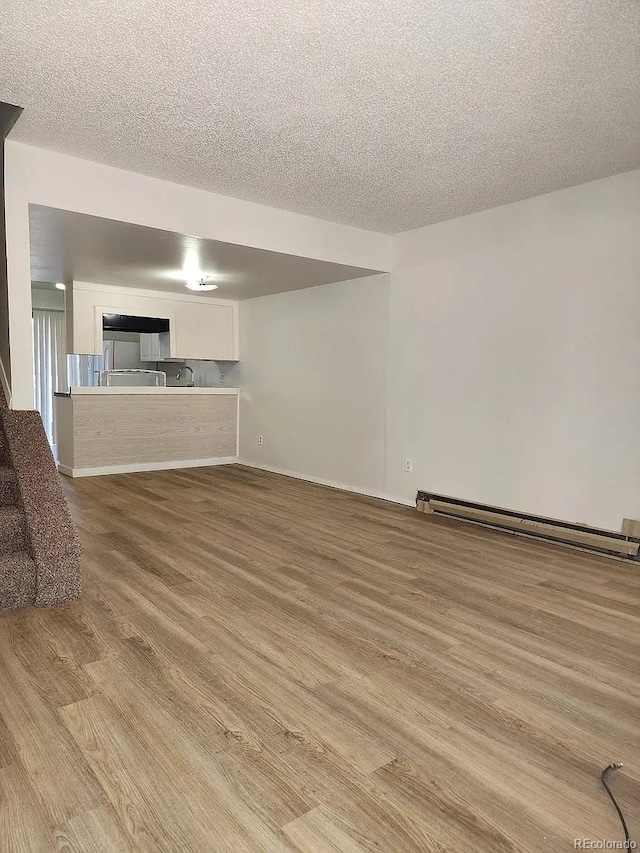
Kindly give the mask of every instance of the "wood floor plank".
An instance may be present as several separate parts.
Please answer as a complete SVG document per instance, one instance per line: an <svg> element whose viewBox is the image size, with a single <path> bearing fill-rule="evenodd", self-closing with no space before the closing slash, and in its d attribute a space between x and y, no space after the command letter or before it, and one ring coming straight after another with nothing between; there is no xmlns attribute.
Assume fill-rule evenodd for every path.
<svg viewBox="0 0 640 853"><path fill-rule="evenodd" d="M301 853L374 853L381 849L370 828L365 833L326 806L320 806L305 816L285 826L285 832ZM424 833L414 840L403 836L399 831L394 831L394 844L401 844L400 849L408 851L426 851L426 853L444 853L444 849L439 845L434 845ZM413 834L417 836L416 828L413 826Z"/></svg>
<svg viewBox="0 0 640 853"><path fill-rule="evenodd" d="M0 849L4 851L18 851L26 853L50 853L50 825L36 799L24 769L20 765L16 764L0 769Z"/></svg>
<svg viewBox="0 0 640 853"><path fill-rule="evenodd" d="M73 818L62 826L56 829L54 840L55 848L58 853L133 853L137 848L129 841L116 816L115 810L110 806L106 805L97 808Z"/></svg>
<svg viewBox="0 0 640 853"><path fill-rule="evenodd" d="M78 749L61 722L56 704L59 698L56 692L49 702L38 682L40 669L25 665L25 658L12 654L10 643L4 642L6 653L0 656L0 713L14 744L20 767L24 770L28 784L51 824L60 824L81 813L104 803L104 795ZM23 618L28 621L33 617L30 613L25 613ZM36 645L34 655L40 651Z"/></svg>
<svg viewBox="0 0 640 853"><path fill-rule="evenodd" d="M62 709L65 720L108 794L111 804L120 810L124 796L128 806L136 809L140 823L126 826L130 839L136 843L140 831L144 833L145 843L152 838L157 850L202 851L210 848L233 851L248 848L265 853L284 853L291 848L278 828L266 820L264 810L254 809L254 801L242 787L235 787L228 777L215 753L202 748L176 720L154 707L141 707L134 692L128 692L118 680L103 680L105 699L98 697Z"/></svg>
<svg viewBox="0 0 640 853"><path fill-rule="evenodd" d="M210 853L424 853L538 853L572 848L574 837L621 840L619 820L599 781L599 771L612 760L626 763L611 779L633 832L639 831L640 767L640 568L634 564L549 545L242 466L225 466L62 481L83 541L84 599L64 609L0 614L0 849L16 853L119 851Z"/></svg>
<svg viewBox="0 0 640 853"><path fill-rule="evenodd" d="M124 724L108 704L97 696L62 708L60 713L68 729L100 783L110 803L122 820L126 836L135 849L143 851L170 851L185 842L183 834L172 819L170 794L173 788L167 773L159 777L159 768L150 768L142 746L133 737L128 737ZM199 849L190 845L187 850ZM162 788L166 786L166 799Z"/></svg>

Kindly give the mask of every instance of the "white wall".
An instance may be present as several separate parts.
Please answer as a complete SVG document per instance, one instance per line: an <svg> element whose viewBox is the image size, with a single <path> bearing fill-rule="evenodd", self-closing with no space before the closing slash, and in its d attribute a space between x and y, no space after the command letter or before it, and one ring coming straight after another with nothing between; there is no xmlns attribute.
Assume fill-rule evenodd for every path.
<svg viewBox="0 0 640 853"><path fill-rule="evenodd" d="M379 234L190 188L10 141L5 145L5 193L8 283L13 401L14 408L30 408L33 400L28 204L34 203L212 239L372 269L390 270L392 238Z"/></svg>
<svg viewBox="0 0 640 853"><path fill-rule="evenodd" d="M640 171L636 171L399 235L387 302L386 277L268 297L241 303L241 454L248 462L336 483L412 505L419 489L616 530L624 517L640 518ZM412 458L413 473L404 473L404 458ZM266 435L264 449L256 445L259 433Z"/></svg>
<svg viewBox="0 0 640 853"><path fill-rule="evenodd" d="M240 387L240 458L244 462L380 496L383 491L389 276L381 275L339 284L333 284L240 302L240 320L242 348L238 382ZM264 434L264 446L258 444L258 435Z"/></svg>
<svg viewBox="0 0 640 853"><path fill-rule="evenodd" d="M618 530L623 517L640 518L640 170L399 235L396 241L396 269L391 282L389 383L385 491L392 499L412 501L420 489ZM404 457L413 458L413 474L403 473Z"/></svg>

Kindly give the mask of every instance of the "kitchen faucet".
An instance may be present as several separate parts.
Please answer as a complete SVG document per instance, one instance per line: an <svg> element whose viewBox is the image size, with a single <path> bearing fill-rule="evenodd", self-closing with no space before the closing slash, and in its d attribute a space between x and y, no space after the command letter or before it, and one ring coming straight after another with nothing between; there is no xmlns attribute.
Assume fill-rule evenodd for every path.
<svg viewBox="0 0 640 853"><path fill-rule="evenodd" d="M189 382L187 382L187 387L195 387L194 378L194 374L192 368L187 365L182 366L176 375L176 379L179 380L186 369L191 373L191 378Z"/></svg>

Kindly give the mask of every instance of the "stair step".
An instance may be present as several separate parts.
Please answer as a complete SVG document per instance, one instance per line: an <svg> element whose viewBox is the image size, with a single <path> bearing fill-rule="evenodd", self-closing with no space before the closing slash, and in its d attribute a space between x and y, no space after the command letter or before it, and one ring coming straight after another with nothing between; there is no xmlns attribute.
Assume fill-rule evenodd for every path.
<svg viewBox="0 0 640 853"><path fill-rule="evenodd" d="M0 507L0 555L11 554L26 549L27 543L25 515L21 509L14 507Z"/></svg>
<svg viewBox="0 0 640 853"><path fill-rule="evenodd" d="M0 507L9 506L15 506L18 502L17 478L15 473L12 469L5 467L0 467Z"/></svg>
<svg viewBox="0 0 640 853"><path fill-rule="evenodd" d="M37 583L36 566L34 561L26 551L22 550L11 554L0 556L0 611L13 609L33 605L36 595Z"/></svg>

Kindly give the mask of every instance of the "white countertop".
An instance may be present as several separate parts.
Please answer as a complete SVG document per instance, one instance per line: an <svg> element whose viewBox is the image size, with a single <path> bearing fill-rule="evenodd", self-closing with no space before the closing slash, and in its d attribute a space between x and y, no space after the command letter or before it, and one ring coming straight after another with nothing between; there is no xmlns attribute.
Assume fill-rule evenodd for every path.
<svg viewBox="0 0 640 853"><path fill-rule="evenodd" d="M171 395L175 396L194 395L238 395L238 389L229 387L197 387L175 386L171 387L135 386L109 386L87 387L75 386L70 388L70 396L89 395Z"/></svg>

